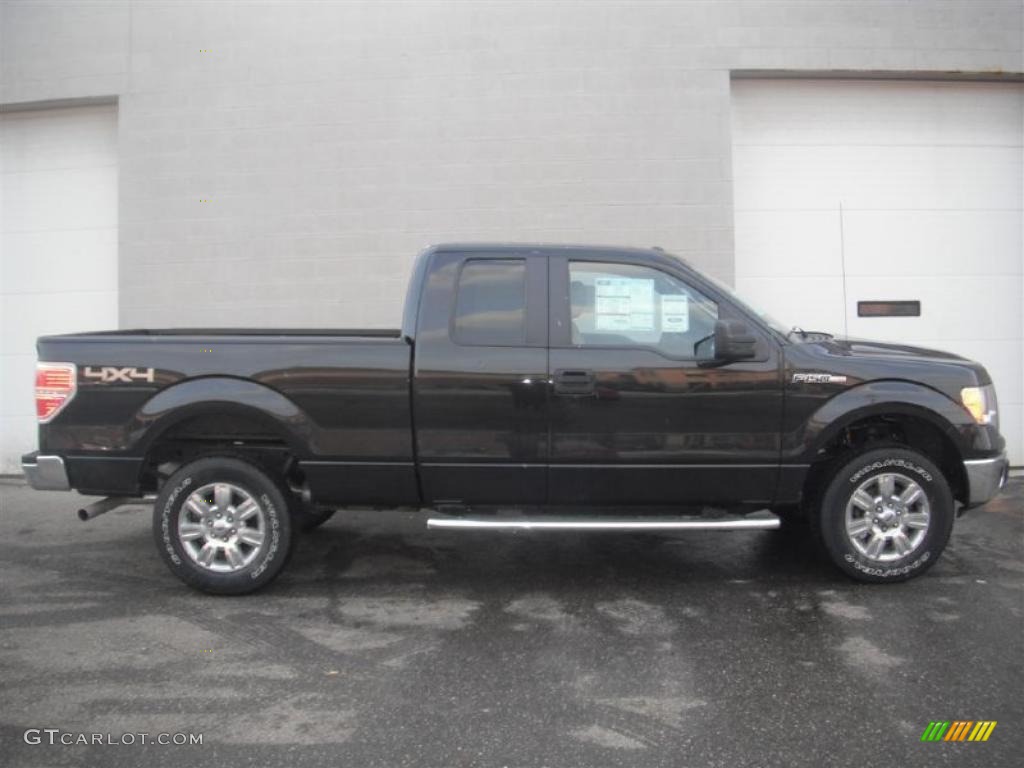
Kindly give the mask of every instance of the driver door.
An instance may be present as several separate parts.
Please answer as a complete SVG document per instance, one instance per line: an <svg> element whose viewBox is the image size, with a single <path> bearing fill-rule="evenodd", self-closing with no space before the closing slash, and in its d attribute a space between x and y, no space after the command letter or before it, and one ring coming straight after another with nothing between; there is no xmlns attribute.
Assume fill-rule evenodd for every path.
<svg viewBox="0 0 1024 768"><path fill-rule="evenodd" d="M684 274L635 262L573 256L550 258L551 347L549 354L549 377L551 381L549 497L550 505L688 505L742 500L757 503L771 500L777 479L782 398L777 345L769 338L758 339L758 356L754 360L721 365L702 365L697 356L713 357L713 343L707 343L717 319L735 316L725 297L715 297L709 288L702 290Z"/></svg>

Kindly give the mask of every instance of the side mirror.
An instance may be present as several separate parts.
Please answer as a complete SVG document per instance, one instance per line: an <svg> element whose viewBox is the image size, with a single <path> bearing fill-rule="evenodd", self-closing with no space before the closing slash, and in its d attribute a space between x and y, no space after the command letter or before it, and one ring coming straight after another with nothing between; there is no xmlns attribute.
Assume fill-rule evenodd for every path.
<svg viewBox="0 0 1024 768"><path fill-rule="evenodd" d="M752 359L756 356L757 337L751 332L743 322L736 320L719 320L715 322L714 333L714 356L717 361L729 362Z"/></svg>

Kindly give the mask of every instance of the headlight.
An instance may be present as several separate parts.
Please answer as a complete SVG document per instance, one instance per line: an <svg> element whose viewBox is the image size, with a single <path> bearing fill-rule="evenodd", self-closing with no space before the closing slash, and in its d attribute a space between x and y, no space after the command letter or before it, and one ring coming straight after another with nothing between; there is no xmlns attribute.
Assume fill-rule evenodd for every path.
<svg viewBox="0 0 1024 768"><path fill-rule="evenodd" d="M968 387L961 389L961 402L977 423L983 425L991 425L998 428L998 423L996 399L994 385L990 384L982 387Z"/></svg>

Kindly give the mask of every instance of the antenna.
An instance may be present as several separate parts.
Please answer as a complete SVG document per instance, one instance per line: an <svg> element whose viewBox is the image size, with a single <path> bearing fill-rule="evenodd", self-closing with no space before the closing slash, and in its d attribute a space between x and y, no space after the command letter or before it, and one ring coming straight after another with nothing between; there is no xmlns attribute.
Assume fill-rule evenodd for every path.
<svg viewBox="0 0 1024 768"><path fill-rule="evenodd" d="M842 203L840 200L839 207L840 243L842 282L843 308L843 325L845 338L849 336L848 327L847 280L845 258L844 216Z"/></svg>

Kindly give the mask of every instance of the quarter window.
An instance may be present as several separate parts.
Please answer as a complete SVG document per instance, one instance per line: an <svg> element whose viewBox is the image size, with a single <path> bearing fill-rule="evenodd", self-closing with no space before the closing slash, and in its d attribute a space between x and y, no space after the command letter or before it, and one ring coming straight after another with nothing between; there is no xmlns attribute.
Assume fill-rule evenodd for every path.
<svg viewBox="0 0 1024 768"><path fill-rule="evenodd" d="M454 321L454 335L456 343L472 345L515 346L525 344L526 263L524 259L476 259L465 262L459 276Z"/></svg>
<svg viewBox="0 0 1024 768"><path fill-rule="evenodd" d="M572 323L572 345L578 347L610 346L649 347L674 358L693 359L698 357L696 343L713 334L718 315L718 305L699 291L673 276L655 269L636 265L579 261L570 263L570 299ZM710 350L711 345L703 344L700 351Z"/></svg>

